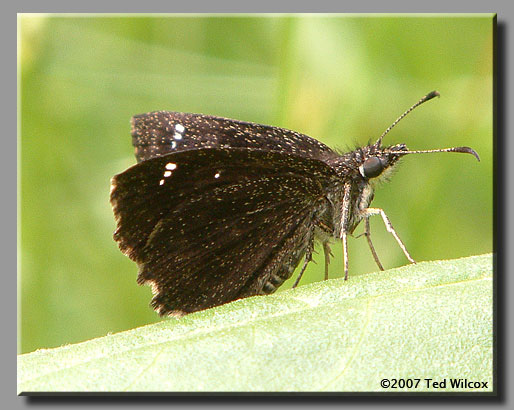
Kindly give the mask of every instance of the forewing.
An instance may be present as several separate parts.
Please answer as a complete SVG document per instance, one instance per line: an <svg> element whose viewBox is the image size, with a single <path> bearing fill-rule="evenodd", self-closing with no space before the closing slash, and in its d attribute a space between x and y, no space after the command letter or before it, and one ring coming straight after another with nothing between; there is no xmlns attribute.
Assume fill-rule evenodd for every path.
<svg viewBox="0 0 514 410"><path fill-rule="evenodd" d="M138 162L154 157L176 152L197 148L217 147L222 148L248 148L289 153L309 158L324 159L331 158L336 155L329 147L314 139L305 135L286 129L212 116L175 112L159 111L133 116L132 121L132 140Z"/></svg>
<svg viewBox="0 0 514 410"><path fill-rule="evenodd" d="M304 242L312 225L313 215L326 191L336 178L332 169L322 162L280 153L243 149L200 149L169 154L143 162L114 177L111 199L118 226L114 236L123 252L139 264L138 282L150 284L154 292L153 306L162 314L185 313L218 305L241 297L258 293L269 276L291 257L291 253Z"/></svg>

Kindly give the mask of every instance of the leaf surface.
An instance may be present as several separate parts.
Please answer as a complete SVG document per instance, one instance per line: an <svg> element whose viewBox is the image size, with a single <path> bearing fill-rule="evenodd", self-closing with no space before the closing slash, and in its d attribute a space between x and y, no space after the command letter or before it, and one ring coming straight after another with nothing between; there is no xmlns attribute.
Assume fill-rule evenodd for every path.
<svg viewBox="0 0 514 410"><path fill-rule="evenodd" d="M80 343L18 356L18 393L42 391L277 391L331 391L344 392L367 391L493 391L493 256L488 254L454 260L425 262L381 272L355 276L346 281L339 279L324 281L270 295L244 299L212 309ZM380 382L384 379L422 379L416 389L382 389ZM455 389L450 386L450 378L487 382L487 389ZM426 378L436 381L448 380L446 389L426 388Z"/></svg>

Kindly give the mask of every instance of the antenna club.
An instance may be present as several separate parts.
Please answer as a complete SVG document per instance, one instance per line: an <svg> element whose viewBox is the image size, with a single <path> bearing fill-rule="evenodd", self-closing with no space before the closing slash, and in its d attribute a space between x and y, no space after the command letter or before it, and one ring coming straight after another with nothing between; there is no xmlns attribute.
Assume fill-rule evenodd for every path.
<svg viewBox="0 0 514 410"><path fill-rule="evenodd" d="M427 101L435 97L440 97L440 93L438 91L434 90L426 95L425 100L426 101Z"/></svg>
<svg viewBox="0 0 514 410"><path fill-rule="evenodd" d="M456 147L455 149L454 147L454 152L468 153L472 155L480 162L480 158L477 152L471 148L469 147Z"/></svg>

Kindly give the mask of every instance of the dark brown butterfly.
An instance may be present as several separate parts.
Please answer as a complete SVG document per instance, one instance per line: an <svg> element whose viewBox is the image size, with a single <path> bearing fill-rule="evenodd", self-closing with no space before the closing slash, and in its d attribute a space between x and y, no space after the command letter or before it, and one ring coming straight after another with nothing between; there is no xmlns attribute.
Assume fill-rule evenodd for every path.
<svg viewBox="0 0 514 410"><path fill-rule="evenodd" d="M402 118L419 105L439 94L434 91L421 99L394 122L375 143L341 155L313 138L286 129L203 115L161 111L135 116L132 120L132 138L138 163L112 179L111 200L117 224L114 237L122 251L139 265L138 283L151 285L153 294L152 306L162 315L180 315L215 306L248 296L273 293L290 276L303 258L303 265L296 281L295 287L312 257L315 240L321 241L325 254L325 278L328 274L331 238L341 239L343 244L345 280L348 276L347 237L364 218L365 234L377 265L383 269L371 241L368 217L379 213L410 262L414 262L382 209L370 208L376 182L384 178L404 155L415 153L444 152L469 153L480 159L475 151L467 147L411 151L403 144L382 147L382 139Z"/></svg>

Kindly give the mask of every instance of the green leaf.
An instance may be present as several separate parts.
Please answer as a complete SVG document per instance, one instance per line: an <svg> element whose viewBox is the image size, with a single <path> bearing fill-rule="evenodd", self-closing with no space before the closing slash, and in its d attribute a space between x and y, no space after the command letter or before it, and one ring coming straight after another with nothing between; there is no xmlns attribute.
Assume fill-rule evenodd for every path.
<svg viewBox="0 0 514 410"><path fill-rule="evenodd" d="M266 296L252 297L176 319L172 318L159 323L73 345L18 356L18 392L23 393L39 391L388 391L493 391L493 283L492 278L493 256L488 254L455 260L425 262L377 273L355 276L346 281L337 279L320 282ZM383 389L379 382L383 379L422 379L416 389ZM450 378L487 382L487 388L451 389ZM425 379L447 380L446 388L427 388Z"/></svg>

